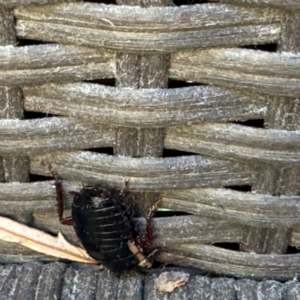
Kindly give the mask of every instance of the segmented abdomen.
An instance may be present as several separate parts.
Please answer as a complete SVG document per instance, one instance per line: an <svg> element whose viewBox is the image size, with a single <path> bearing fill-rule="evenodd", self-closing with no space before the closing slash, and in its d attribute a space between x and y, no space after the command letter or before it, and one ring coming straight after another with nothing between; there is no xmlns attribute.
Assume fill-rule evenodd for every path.
<svg viewBox="0 0 300 300"><path fill-rule="evenodd" d="M133 268L138 262L134 254L128 248L127 241L133 239L133 230L129 220L124 210L121 205L122 199L117 190L113 189L108 192L98 188L83 188L74 198L72 208L72 215L74 223L74 227L77 234L88 254L110 270L119 272Z"/></svg>

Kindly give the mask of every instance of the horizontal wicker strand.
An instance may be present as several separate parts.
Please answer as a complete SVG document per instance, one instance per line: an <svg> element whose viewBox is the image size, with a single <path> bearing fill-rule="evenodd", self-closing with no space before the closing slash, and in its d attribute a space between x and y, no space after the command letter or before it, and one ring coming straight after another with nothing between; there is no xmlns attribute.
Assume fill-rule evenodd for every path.
<svg viewBox="0 0 300 300"><path fill-rule="evenodd" d="M285 280L293 278L295 274L300 272L299 263L300 265L300 254L286 255L264 255L253 253L245 253L222 249L218 247L190 244L192 245L176 245L177 250L173 249L171 250L179 253L175 254L166 252L159 253L157 259L165 263L175 263L184 266L196 267L202 269L210 270L214 272L255 278L260 280L264 279L276 278L279 280Z"/></svg>
<svg viewBox="0 0 300 300"><path fill-rule="evenodd" d="M179 80L186 80L215 85L223 86L227 88L236 88L244 90L248 90L276 96L285 96L298 97L300 94L300 73L298 70L300 66L300 55L287 53L272 53L247 49L211 49L207 50L183 51L172 55L169 73L171 78Z"/></svg>
<svg viewBox="0 0 300 300"><path fill-rule="evenodd" d="M283 0L285 1L279 0L220 0L220 2L234 4L241 5L245 4L249 4L256 7L259 6L272 7L289 9L293 11L296 9L300 9L300 4L298 0Z"/></svg>
<svg viewBox="0 0 300 300"><path fill-rule="evenodd" d="M280 22L280 14L278 10L264 9L255 9L215 3L207 3L207 4L176 7L153 7L143 8L136 6L120 6L91 3L66 3L43 6L33 6L29 8L17 8L14 12L17 18L22 17L22 19L41 21L51 20L55 23L62 24L88 27L106 30L130 32L173 32L177 30L185 30L197 29L221 26L220 22L220 13L222 16L222 27L250 24L259 24L275 22Z"/></svg>
<svg viewBox="0 0 300 300"><path fill-rule="evenodd" d="M289 227L300 225L300 221L299 217L300 211L300 196L282 196L278 197L267 195L241 192L223 189L200 189L170 190L162 191L161 195L162 199L160 206L174 210L183 211L198 215L236 222L240 224L259 226L265 226L273 228L282 226Z"/></svg>
<svg viewBox="0 0 300 300"><path fill-rule="evenodd" d="M65 118L45 118L28 120L0 119L0 152L2 155L6 155L14 153L18 155L22 154L31 155L61 149L80 149L104 147L110 147L113 145L115 138L113 129L106 126L95 123L79 123L77 120Z"/></svg>
<svg viewBox="0 0 300 300"><path fill-rule="evenodd" d="M0 85L8 85L17 86L21 85L42 84L48 82L77 81L88 80L98 78L110 78L114 77L114 67L113 63L114 55L113 53L100 50L81 47L67 46L63 46L52 44L14 48L10 46L4 47L0 47Z"/></svg>
<svg viewBox="0 0 300 300"><path fill-rule="evenodd" d="M31 173L42 175L50 175L48 165L50 164L64 179L80 181L90 184L101 184L119 187L123 187L126 179L130 179L130 185L131 189L143 189L184 188L210 186L242 185L251 182L250 174L247 171L237 170L236 166L227 166L227 163L220 161L214 161L197 156L186 156L166 158L143 158L143 159L124 157L118 157L88 152L71 152L67 153L59 152L32 157L30 164Z"/></svg>
<svg viewBox="0 0 300 300"><path fill-rule="evenodd" d="M271 43L278 40L280 31L279 24L281 17L281 12L273 10L250 9L223 4L207 4L182 7L169 7L165 8L155 7L148 8L111 6L89 3L72 3L52 5L42 7L18 8L14 11L17 21L16 31L18 37L23 38L100 47L104 47L116 50L139 51L163 51L172 52L180 49L193 48L202 48L220 46L233 46L249 44Z"/></svg>
<svg viewBox="0 0 300 300"><path fill-rule="evenodd" d="M171 89L140 89L118 88L86 83L75 83L77 84L56 85L50 84L37 87L23 87L25 111L45 112L79 118L83 118L107 124L124 126L153 127L169 126L188 122L193 123L208 121L226 121L256 119L263 119L267 110L267 99L258 95L245 95L238 91L230 91L213 87L205 86Z"/></svg>
<svg viewBox="0 0 300 300"><path fill-rule="evenodd" d="M83 1L81 0L0 0L0 5L4 5L4 7L9 8L15 7L18 6L24 6L37 4L39 5L43 4L56 3L66 2L70 2Z"/></svg>
<svg viewBox="0 0 300 300"><path fill-rule="evenodd" d="M169 149L174 149L199 153L204 155L213 156L218 158L237 159L246 161L249 163L265 163L293 165L299 165L300 161L300 131L290 131L254 128L250 127L242 126L235 124L206 124L202 125L186 125L175 127L170 127L167 131L165 141L165 147Z"/></svg>

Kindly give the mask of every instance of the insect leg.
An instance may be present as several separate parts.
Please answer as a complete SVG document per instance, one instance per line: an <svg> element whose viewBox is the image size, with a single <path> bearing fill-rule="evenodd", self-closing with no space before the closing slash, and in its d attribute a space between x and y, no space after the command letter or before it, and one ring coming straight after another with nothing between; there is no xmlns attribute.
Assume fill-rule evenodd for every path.
<svg viewBox="0 0 300 300"><path fill-rule="evenodd" d="M153 212L157 207L157 205L160 201L160 197L154 204L149 207L146 217L146 239L145 243L147 246L147 247L151 248L153 243L153 229L152 218ZM156 252L155 249L149 254L150 256L152 252L155 251L152 255Z"/></svg>
<svg viewBox="0 0 300 300"><path fill-rule="evenodd" d="M58 176L56 172L52 170L51 172L53 176L55 179L56 194L57 206L59 220L61 224L66 225L72 226L73 224L72 216L64 218L63 215L64 206L63 199L63 191L61 181Z"/></svg>
<svg viewBox="0 0 300 300"><path fill-rule="evenodd" d="M133 241L129 240L128 240L127 244L129 249L135 256L139 262L138 265L141 267L146 268L150 268L152 266L152 262L148 260L148 256L147 258L143 253L141 253Z"/></svg>

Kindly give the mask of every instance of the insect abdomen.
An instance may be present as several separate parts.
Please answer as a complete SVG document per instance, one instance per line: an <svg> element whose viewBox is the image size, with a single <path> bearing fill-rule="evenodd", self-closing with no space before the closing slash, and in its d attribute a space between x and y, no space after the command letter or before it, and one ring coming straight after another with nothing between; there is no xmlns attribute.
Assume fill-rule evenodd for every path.
<svg viewBox="0 0 300 300"><path fill-rule="evenodd" d="M113 271L120 271L131 269L137 265L138 261L134 254L130 251L127 244L129 240L133 240L133 230L129 221L121 205L121 200L117 190L112 189L107 197L106 192L101 189L95 188L83 188L74 198L72 208L72 213L75 230L83 246L89 255L109 269Z"/></svg>

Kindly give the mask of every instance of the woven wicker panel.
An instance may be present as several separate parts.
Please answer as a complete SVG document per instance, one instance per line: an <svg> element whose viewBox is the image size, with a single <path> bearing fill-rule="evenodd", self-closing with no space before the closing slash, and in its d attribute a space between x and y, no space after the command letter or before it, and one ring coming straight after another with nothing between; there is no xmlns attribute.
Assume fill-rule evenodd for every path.
<svg viewBox="0 0 300 300"><path fill-rule="evenodd" d="M0 202L0 213L44 230L54 232L60 230L74 243L78 242L72 228L60 226L56 211L56 195L51 170L55 170L63 180L65 206L69 209L73 198L68 192L79 190L82 186L99 184L122 188L128 179L141 216L157 198L162 198L158 206L189 214L154 219L154 244L162 248L155 259L163 263L199 268L211 272L256 278L291 279L300 273L300 255L296 252L300 245L300 53L300 0L223 0L176 7L171 1L117 1L119 5L58 0L0 0ZM56 260L14 244L0 242L0 261L21 262L40 260ZM145 225L144 218L139 218L138 225L142 230Z"/></svg>

